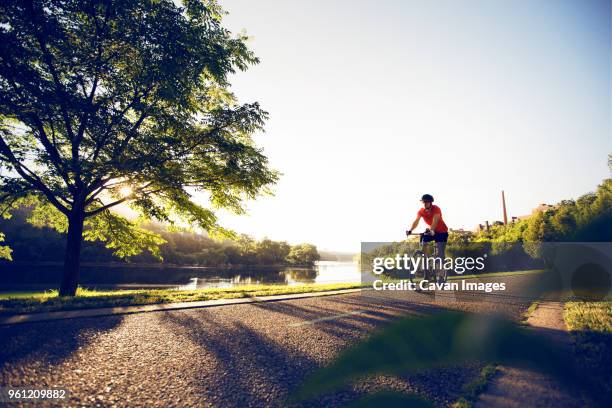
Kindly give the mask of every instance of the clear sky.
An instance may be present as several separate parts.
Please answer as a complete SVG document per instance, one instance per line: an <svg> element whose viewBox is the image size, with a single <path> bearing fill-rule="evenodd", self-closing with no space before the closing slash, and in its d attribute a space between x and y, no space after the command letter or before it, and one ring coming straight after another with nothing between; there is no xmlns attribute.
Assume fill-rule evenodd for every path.
<svg viewBox="0 0 612 408"><path fill-rule="evenodd" d="M272 196L248 203L249 215L238 217L223 214L223 225L254 236L314 243L320 248L358 251L361 241L398 241L418 210L421 193L433 194L449 227L472 229L481 221L501 219L501 189L506 191L509 215L524 215L541 202L552 203L591 191L608 175L607 154L612 151L611 10L610 1L560 0L503 1L377 0L365 1L323 0L298 1L276 0L220 0L229 13L224 24L234 32L244 29L253 37L250 44L262 63L232 78L233 90L242 102L259 101L270 114L265 133L255 136L275 168L284 173Z"/></svg>

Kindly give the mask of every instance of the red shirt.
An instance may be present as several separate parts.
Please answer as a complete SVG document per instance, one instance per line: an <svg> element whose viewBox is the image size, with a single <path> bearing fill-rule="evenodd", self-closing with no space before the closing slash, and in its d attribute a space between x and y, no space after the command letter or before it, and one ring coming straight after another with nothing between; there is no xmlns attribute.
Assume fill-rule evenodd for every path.
<svg viewBox="0 0 612 408"><path fill-rule="evenodd" d="M444 233L448 232L448 229L442 218L442 213L440 208L436 205L432 205L430 209L421 208L418 212L418 216L421 216L427 225L431 226L433 221L434 215L439 214L439 220L435 230L433 231L436 233Z"/></svg>

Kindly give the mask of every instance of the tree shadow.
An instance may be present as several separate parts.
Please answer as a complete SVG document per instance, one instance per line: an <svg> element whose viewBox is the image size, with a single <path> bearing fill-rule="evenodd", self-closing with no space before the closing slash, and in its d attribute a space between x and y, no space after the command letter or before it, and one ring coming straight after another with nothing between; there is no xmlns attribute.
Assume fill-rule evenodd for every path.
<svg viewBox="0 0 612 408"><path fill-rule="evenodd" d="M251 406L269 406L284 398L289 388L295 386L308 373L318 366L315 361L296 351L278 344L271 339L237 321L225 323L213 318L206 313L198 313L197 318L187 313L165 313L160 319L161 324L179 325L178 334L186 337L200 348L202 352L211 354L216 361L215 376L223 380L212 383L201 383L199 392L206 394L226 406L236 407ZM215 333L211 333L210 326L216 326Z"/></svg>
<svg viewBox="0 0 612 408"><path fill-rule="evenodd" d="M69 357L77 350L89 344L99 333L114 330L123 320L125 316L113 316L90 318L81 318L0 326L0 370L9 365L23 364L27 361L34 360L44 361L48 364L59 364Z"/></svg>
<svg viewBox="0 0 612 408"><path fill-rule="evenodd" d="M314 305L305 306L296 304L298 302L283 302L255 303L254 306L265 311L302 319L302 322L297 322L290 326L296 328L312 328L336 337L354 339L363 337L366 326L371 330L385 325L394 320L408 315L415 316L432 313L442 310L428 305L406 304L401 303L390 305L386 303L379 303L380 309L370 309L375 304L371 303L366 305L361 302L356 302L349 300L330 299L323 300L329 307ZM346 305L355 307L351 310L339 310L338 306L345 307ZM368 309L364 309L365 305Z"/></svg>
<svg viewBox="0 0 612 408"><path fill-rule="evenodd" d="M300 350L299 344L291 343L281 344L263 331L233 319L226 320L207 311L199 311L196 315L192 313L170 312L159 316L160 323L170 325L173 332L185 337L200 348L202 352L213 356L215 363L207 368L215 373L215 381L201 378L199 392L227 407L259 406L282 406L295 405L286 399L290 391L294 389L308 376L327 363L316 358L306 352ZM309 335L316 337L318 331L343 337L347 346L351 344L352 338L339 330L332 330L334 325L353 331L354 336L362 337L372 335L371 327L366 329L359 321L371 319L379 326L385 325L401 316L372 310L373 316L356 315L343 317L338 320L319 322L313 325L298 327ZM296 406L337 406L347 401L351 401L369 394L373 390L353 388L349 386L338 390L334 395L298 404ZM283 303L262 305L260 308L278 313L302 316L305 308ZM414 376L417 384L426 384L425 376ZM281 327L268 327L269 332L274 332ZM276 322L273 316L268 318L271 326ZM313 317L308 309L306 316ZM443 376L445 382L449 376Z"/></svg>

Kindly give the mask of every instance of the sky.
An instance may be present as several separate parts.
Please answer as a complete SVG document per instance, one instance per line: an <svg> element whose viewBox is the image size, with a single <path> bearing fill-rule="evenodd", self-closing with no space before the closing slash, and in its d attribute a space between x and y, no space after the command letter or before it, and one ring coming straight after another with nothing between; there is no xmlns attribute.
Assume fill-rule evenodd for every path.
<svg viewBox="0 0 612 408"><path fill-rule="evenodd" d="M361 241L399 241L420 207L420 195L432 193L450 228L472 229L485 220L501 220L501 189L505 190L509 216L527 214L540 203L553 203L592 191L609 173L606 154L612 152L611 1L557 0L504 1L488 0L398 0L354 1L219 0L228 13L223 24L235 33L244 30L252 37L248 43L262 63L232 77L232 90L241 102L257 101L271 114L263 132L253 137L269 158L271 166L283 174L272 195L247 203L248 216L220 215L222 225L259 238L315 243L321 250L359 251Z"/></svg>

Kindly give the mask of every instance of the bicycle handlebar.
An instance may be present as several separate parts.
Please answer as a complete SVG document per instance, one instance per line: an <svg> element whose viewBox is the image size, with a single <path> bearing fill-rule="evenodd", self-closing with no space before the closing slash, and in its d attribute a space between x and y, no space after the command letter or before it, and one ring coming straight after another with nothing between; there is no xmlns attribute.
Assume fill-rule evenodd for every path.
<svg viewBox="0 0 612 408"><path fill-rule="evenodd" d="M428 235L430 234L430 230L427 230L421 233L412 233L408 234L408 233L405 235L410 236L421 236Z"/></svg>

